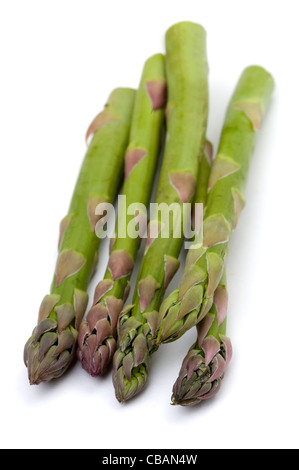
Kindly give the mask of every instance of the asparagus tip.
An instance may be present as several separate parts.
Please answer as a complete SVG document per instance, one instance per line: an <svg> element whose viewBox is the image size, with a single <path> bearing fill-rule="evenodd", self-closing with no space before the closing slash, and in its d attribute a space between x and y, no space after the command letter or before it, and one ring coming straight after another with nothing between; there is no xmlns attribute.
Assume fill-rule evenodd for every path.
<svg viewBox="0 0 299 470"><path fill-rule="evenodd" d="M219 348L212 353L209 349L208 345L204 344L203 349L194 349L189 351L188 355L185 359L178 377L173 387L171 400L173 405L191 406L195 405L214 396L219 390L226 370L231 358L231 343L228 337L221 336L221 344L219 344Z"/></svg>
<svg viewBox="0 0 299 470"><path fill-rule="evenodd" d="M115 349L106 344L103 344L96 348L91 349L90 345L93 339L97 339L95 334L89 336L90 341L86 341L82 346L77 349L77 357L80 362L82 367L89 375L93 377L97 377L105 375L108 370L111 363L113 353Z"/></svg>
<svg viewBox="0 0 299 470"><path fill-rule="evenodd" d="M107 371L112 361L113 355L116 349L116 341L113 335L112 329L108 321L103 320L96 321L102 311L106 312L105 308L101 304L97 304L89 312L86 320L81 323L79 327L77 357L81 363L82 367L87 373L93 377L103 376Z"/></svg>
<svg viewBox="0 0 299 470"><path fill-rule="evenodd" d="M75 351L77 338L77 333L74 329L70 328L58 332L57 327L57 322L52 319L48 318L41 321L34 330L32 335L25 344L24 351L24 363L28 370L28 377L30 385L37 385L43 382L47 382L62 375L67 369L73 361L75 355Z"/></svg>
<svg viewBox="0 0 299 470"><path fill-rule="evenodd" d="M133 368L130 373L130 377L127 372L122 365L113 373L113 383L115 391L115 395L118 401L122 403L126 402L141 392L144 388L147 382L147 373L146 368L143 363L138 366Z"/></svg>

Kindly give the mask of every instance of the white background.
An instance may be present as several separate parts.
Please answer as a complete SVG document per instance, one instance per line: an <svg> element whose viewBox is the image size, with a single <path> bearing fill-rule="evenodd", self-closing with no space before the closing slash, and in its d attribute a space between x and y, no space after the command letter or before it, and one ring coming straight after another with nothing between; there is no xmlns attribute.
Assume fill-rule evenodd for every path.
<svg viewBox="0 0 299 470"><path fill-rule="evenodd" d="M297 1L170 0L132 1L53 0L49 1L10 1L0 3L0 102L1 280L0 384L1 404L1 448L14 448L191 449L242 448L298 448L299 389L298 348L299 315L298 300L298 181L299 169L298 136L299 37ZM35 325L40 301L49 290L55 263L59 220L65 215L85 150L84 135L89 122L101 109L112 89L117 86L137 87L144 61L152 54L164 51L164 33L170 25L183 19L200 23L206 28L210 71L210 107L208 134L216 149L227 103L243 68L252 64L262 65L274 75L276 87L271 106L258 140L252 163L246 194L247 203L231 242L228 266L229 308L227 333L233 342L234 356L219 393L215 398L195 408L170 407L171 390L184 356L195 337L195 331L191 331L174 344L162 346L152 359L147 390L123 406L116 401L110 375L101 380L89 377L78 363L61 379L37 386L29 386L23 359L23 346ZM106 252L104 243L101 250L101 262L96 278L90 288L90 294L105 270ZM180 271L171 285L178 282Z"/></svg>

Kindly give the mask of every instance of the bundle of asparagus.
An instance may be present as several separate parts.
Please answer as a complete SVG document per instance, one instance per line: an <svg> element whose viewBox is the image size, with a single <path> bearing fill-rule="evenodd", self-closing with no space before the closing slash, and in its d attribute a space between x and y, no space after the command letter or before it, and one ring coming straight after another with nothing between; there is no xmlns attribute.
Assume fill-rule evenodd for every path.
<svg viewBox="0 0 299 470"><path fill-rule="evenodd" d="M150 357L161 345L177 340L191 328L197 331L197 339L187 353L172 391L172 403L187 406L196 404L215 395L219 389L223 376L232 356L232 345L226 334L226 323L228 299L225 267L230 239L245 203L244 193L257 134L269 105L274 85L272 76L260 66L249 66L241 74L227 109L216 158L212 159L212 146L206 139L209 102L206 33L201 25L190 22L180 22L169 28L165 36L165 54L154 54L144 64L138 89L117 88L112 92L104 109L94 120L88 129L86 138L92 135L76 184L68 213L60 224L59 251L50 294L45 296L40 307L38 322L24 348L24 357L30 384L38 384L61 376L77 356L85 370L93 376L104 375L113 360L112 378L116 397L120 402L127 401L144 389L148 379ZM121 184L124 203L120 206L105 273L95 288L92 305L85 318L89 283L98 262L98 251L101 239L96 231L104 214L96 209L100 203L113 204ZM186 215L190 207L196 220L198 202L202 210L203 222L189 243L182 276L176 289L164 299L166 289L179 268L179 258L185 238ZM147 236L131 304L126 305L132 275L144 229ZM154 210L147 223L147 213L156 175L158 179ZM157 162L161 152L161 171ZM119 229L125 219L124 233Z"/></svg>

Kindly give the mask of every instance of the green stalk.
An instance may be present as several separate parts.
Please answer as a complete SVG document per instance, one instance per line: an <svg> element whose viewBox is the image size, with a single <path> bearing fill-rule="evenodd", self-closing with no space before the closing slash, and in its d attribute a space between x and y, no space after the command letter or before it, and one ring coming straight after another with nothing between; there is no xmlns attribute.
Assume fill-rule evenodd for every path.
<svg viewBox="0 0 299 470"><path fill-rule="evenodd" d="M204 215L203 230L203 240L188 251L185 267L180 286L164 300L161 306L155 334L156 345L173 341L179 338L188 330L202 320L212 307L214 294L222 276L232 231L236 228L240 213L245 203L244 195L251 158L255 146L257 130L261 127L263 118L268 107L274 86L273 79L269 73L259 66L252 66L245 69L242 74L229 104L222 132L217 156L213 163L209 182L207 202Z"/></svg>
<svg viewBox="0 0 299 470"><path fill-rule="evenodd" d="M116 348L117 335L116 329L119 316L130 290L130 280L141 239L142 233L130 233L130 226L135 228L138 222L141 230L142 221L147 221L147 210L150 200L162 138L164 125L166 98L165 58L163 54L156 54L145 62L138 90L136 96L129 141L125 157L125 178L122 195L126 198L124 205L120 207L108 263L104 279L99 282L95 289L93 305L79 328L78 347L78 356L84 369L92 376L103 375L110 364ZM124 224L125 229L124 234L118 232L118 227L122 228ZM127 214L130 207L131 213Z"/></svg>
<svg viewBox="0 0 299 470"><path fill-rule="evenodd" d="M135 96L135 90L119 88L112 92L104 110L95 118L86 135L94 134L85 156L80 170L67 215L60 223L59 250L50 294L45 296L39 310L38 323L24 348L24 361L27 368L30 384L38 384L61 376L68 368L75 356L79 325L84 314L88 301L87 286L96 266L100 240L95 233L95 228L99 218L95 213L96 206L101 202L113 202L123 175L124 152L128 141L131 119Z"/></svg>
<svg viewBox="0 0 299 470"><path fill-rule="evenodd" d="M193 201L198 173L200 157L204 148L208 108L208 94L206 48L206 34L201 26L193 23L185 22L173 26L166 32L166 73L168 90L167 119L167 131L165 148L155 201L158 205L165 202L168 206L175 203L179 209L179 217L183 212L183 203ZM161 213L157 210L152 216L148 226L148 237L133 297L133 305L129 305L123 310L119 323L119 348L113 357L113 382L117 399L122 402L131 398L143 389L147 381L149 355L156 350L151 341L157 319L158 311L166 288L179 266L178 257L184 240L182 220L180 223L180 236L176 239L173 232L177 222L175 213L172 222L167 226L162 225ZM169 237L164 237L169 228Z"/></svg>

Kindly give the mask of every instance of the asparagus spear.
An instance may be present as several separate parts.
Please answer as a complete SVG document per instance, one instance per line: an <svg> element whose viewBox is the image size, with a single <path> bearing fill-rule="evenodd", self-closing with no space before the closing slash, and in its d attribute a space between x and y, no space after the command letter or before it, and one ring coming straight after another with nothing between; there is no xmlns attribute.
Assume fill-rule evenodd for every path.
<svg viewBox="0 0 299 470"><path fill-rule="evenodd" d="M50 294L45 296L41 304L38 317L38 323L24 348L24 361L28 369L28 376L31 384L38 384L61 376L67 369L74 359L78 334L77 330L85 311L88 300L87 288L89 280L95 268L100 240L95 233L95 227L99 218L95 213L95 209L98 203L105 201L112 202L122 178L123 170L124 153L128 141L130 125L135 96L135 90L123 88L117 88L111 94L105 108L93 121L87 132L86 137L93 136L84 159L73 194L67 216L63 219L60 225L59 250Z"/></svg>
<svg viewBox="0 0 299 470"><path fill-rule="evenodd" d="M229 104L222 132L217 156L213 163L209 181L207 201L204 215L203 232L203 242L187 252L186 262L180 286L165 299L161 306L155 336L156 345L173 341L179 338L189 329L202 320L212 307L214 293L223 274L225 261L232 232L236 227L240 213L245 203L244 194L250 163L256 140L256 131L261 127L263 118L269 104L274 85L272 76L260 66L250 66L243 71Z"/></svg>
<svg viewBox="0 0 299 470"><path fill-rule="evenodd" d="M155 201L158 205L162 203L170 204L177 203L182 213L183 203L193 201L199 165L199 159L204 147L208 105L208 92L206 58L206 37L204 29L199 25L187 21L173 26L166 32L166 73L168 89L167 120L167 132L165 148ZM183 229L180 237L174 238L174 229L176 222L175 214L169 228L169 238L164 238L160 214L154 213L149 223L147 241L133 297L133 304L126 306L121 315L119 323L119 347L113 358L113 382L117 399L121 402L128 400L141 391L147 382L149 355L156 350L151 341L154 330L159 308L166 288L179 266L178 258L183 242Z"/></svg>
<svg viewBox="0 0 299 470"><path fill-rule="evenodd" d="M225 372L232 356L232 348L230 340L226 335L226 322L227 302L228 298L226 286L226 277L224 272L223 277L215 291L214 296L214 302L211 309L204 319L197 324L197 340L191 348L183 361L179 375L173 387L172 396L172 404L176 405L189 406L196 405L202 401L210 398L218 392Z"/></svg>
<svg viewBox="0 0 299 470"><path fill-rule="evenodd" d="M194 405L214 395L218 391L226 369L230 361L232 354L232 349L230 340L225 336L226 332L226 324L228 297L226 286L226 274L224 273L221 280L214 294L214 302L210 311L197 325L197 339L191 348L183 361L179 375L173 387L172 396L172 404L176 405L189 406ZM195 202L201 203L205 206L206 202L208 185L212 160L212 148L208 147L210 158L204 160L202 165L195 198ZM200 242L201 233L199 232L198 237L194 239L194 243Z"/></svg>
<svg viewBox="0 0 299 470"><path fill-rule="evenodd" d="M164 110L166 102L166 87L164 55L156 54L148 59L145 63L136 97L132 120L129 142L125 157L125 178L122 195L126 198L124 206L119 208L121 212L116 223L116 230L104 279L100 281L96 287L94 295L94 302L85 319L80 325L78 340L78 356L84 369L93 376L103 375L110 364L116 348L116 327L119 315L130 289L130 279L140 242L139 236L133 238L129 231L130 224L134 222L139 224L140 231L143 220L147 221L147 214L141 211L147 208L149 203L160 149L165 115ZM128 219L125 222L125 234L118 234L118 227L123 225L119 218L124 216ZM135 209L138 216L135 220ZM127 214L130 207L131 213Z"/></svg>

